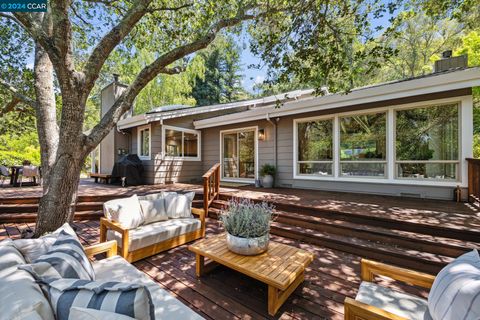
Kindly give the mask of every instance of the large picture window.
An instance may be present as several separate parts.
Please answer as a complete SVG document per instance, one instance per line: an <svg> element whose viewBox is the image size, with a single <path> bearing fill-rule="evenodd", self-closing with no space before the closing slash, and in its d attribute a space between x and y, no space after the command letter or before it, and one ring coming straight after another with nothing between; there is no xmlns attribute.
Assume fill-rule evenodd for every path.
<svg viewBox="0 0 480 320"><path fill-rule="evenodd" d="M320 120L301 122L297 123L297 174L300 175L325 176L333 176L333 119L327 119L325 120Z"/></svg>
<svg viewBox="0 0 480 320"><path fill-rule="evenodd" d="M357 115L347 116L339 118L340 134L340 176L385 177L386 177L386 162L387 164L386 151L387 138L386 135L386 113L380 113Z"/></svg>
<svg viewBox="0 0 480 320"><path fill-rule="evenodd" d="M401 110L396 111L396 177L406 179L458 180L459 150L459 109L458 104L445 104L442 105Z"/></svg>
<svg viewBox="0 0 480 320"><path fill-rule="evenodd" d="M150 160L151 158L151 130L150 126L145 126L143 127L139 127L138 132L138 138L137 142L138 148L137 152L140 159L145 160Z"/></svg>
<svg viewBox="0 0 480 320"><path fill-rule="evenodd" d="M164 126L163 130L164 138L164 151L165 158L185 159L196 160L200 160L200 132L193 130L181 128L172 127L168 126Z"/></svg>

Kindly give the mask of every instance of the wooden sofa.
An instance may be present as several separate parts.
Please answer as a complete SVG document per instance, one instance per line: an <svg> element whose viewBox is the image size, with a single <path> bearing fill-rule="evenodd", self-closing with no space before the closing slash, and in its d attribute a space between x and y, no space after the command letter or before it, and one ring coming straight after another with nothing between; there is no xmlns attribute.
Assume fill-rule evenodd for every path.
<svg viewBox="0 0 480 320"><path fill-rule="evenodd" d="M192 213L196 218L200 220L201 226L200 228L194 231L179 235L161 242L138 249L134 250L130 250L130 230L124 228L118 223L114 221L111 221L103 217L100 220L100 242L105 242L107 239L107 234L108 230L117 231L121 236L121 240L119 243L119 254L125 259L130 262L134 262L161 252L184 244L204 237L205 235L205 213L203 209L196 208L192 208Z"/></svg>
<svg viewBox="0 0 480 320"><path fill-rule="evenodd" d="M372 283L376 275L383 276L399 281L427 289L430 289L435 279L435 276L428 274L415 271L365 259L361 259L361 277L362 281ZM344 303L344 316L346 320L409 320L406 318L398 315L375 306L347 297Z"/></svg>

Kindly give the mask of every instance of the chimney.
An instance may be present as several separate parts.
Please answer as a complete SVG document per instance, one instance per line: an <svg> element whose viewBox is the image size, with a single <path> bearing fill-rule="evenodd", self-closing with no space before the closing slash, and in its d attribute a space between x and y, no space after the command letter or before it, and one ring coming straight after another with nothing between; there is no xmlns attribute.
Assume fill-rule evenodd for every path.
<svg viewBox="0 0 480 320"><path fill-rule="evenodd" d="M113 76L114 80L114 83L119 83L119 74L115 74L114 72Z"/></svg>
<svg viewBox="0 0 480 320"><path fill-rule="evenodd" d="M434 73L446 71L455 69L466 68L468 65L468 55L466 54L454 57L452 55L452 50L447 50L442 53L442 58L439 60L435 61L434 69Z"/></svg>

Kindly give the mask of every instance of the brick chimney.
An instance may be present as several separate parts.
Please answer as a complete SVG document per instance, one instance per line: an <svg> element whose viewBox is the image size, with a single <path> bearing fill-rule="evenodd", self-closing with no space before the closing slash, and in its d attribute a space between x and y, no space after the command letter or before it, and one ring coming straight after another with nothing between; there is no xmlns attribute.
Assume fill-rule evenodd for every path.
<svg viewBox="0 0 480 320"><path fill-rule="evenodd" d="M468 65L468 56L467 54L454 57L452 55L452 50L447 50L442 53L442 58L439 60L435 61L434 69L434 73L446 71L455 69L466 68Z"/></svg>

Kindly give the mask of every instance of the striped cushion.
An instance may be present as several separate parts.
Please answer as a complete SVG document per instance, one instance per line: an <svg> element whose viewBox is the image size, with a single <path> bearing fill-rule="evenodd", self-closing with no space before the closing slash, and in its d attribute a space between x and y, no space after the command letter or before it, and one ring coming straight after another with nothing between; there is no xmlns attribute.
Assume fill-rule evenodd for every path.
<svg viewBox="0 0 480 320"><path fill-rule="evenodd" d="M480 257L476 249L461 256L442 269L435 279L428 298L428 305L431 316L435 320L467 320L480 319Z"/></svg>
<svg viewBox="0 0 480 320"><path fill-rule="evenodd" d="M82 246L76 237L71 235L64 231L62 231L55 242L46 254L42 255L31 264L22 265L17 268L30 272L38 281L44 281L48 279L70 278L79 279L94 280L95 276L93 268L84 251Z"/></svg>
<svg viewBox="0 0 480 320"><path fill-rule="evenodd" d="M93 309L117 313L140 320L150 320L155 319L154 312L154 308L149 291L143 286L138 284L109 281L93 281L73 279L59 279L45 282L46 291L57 320L68 320L72 307L88 308Z"/></svg>

